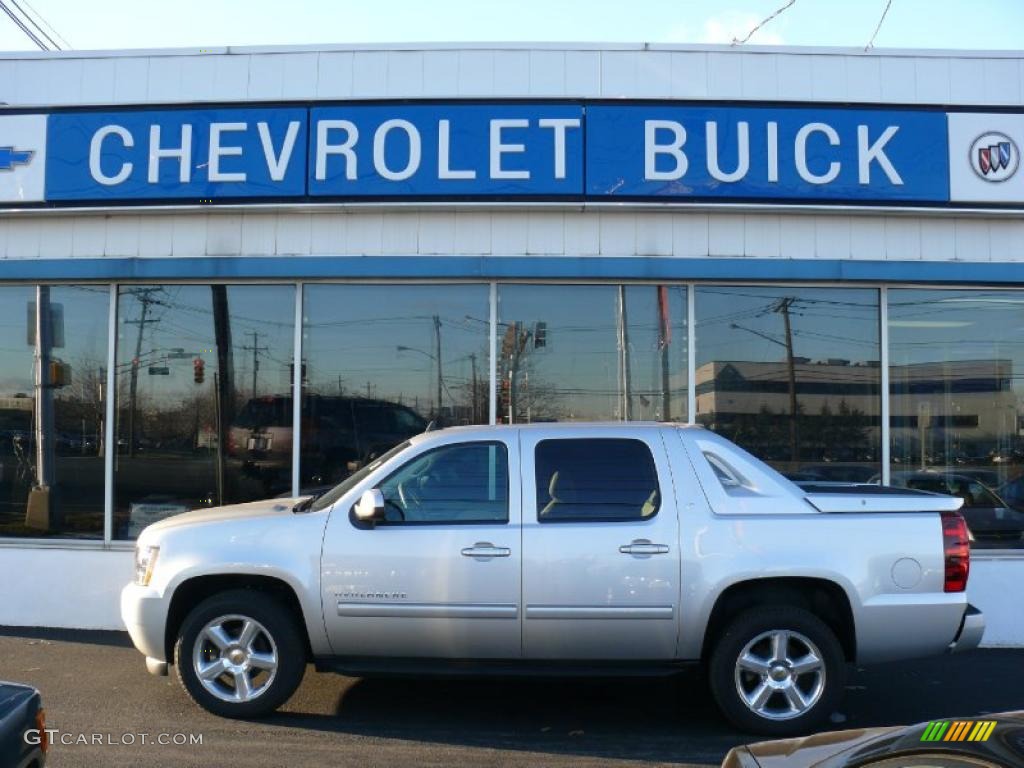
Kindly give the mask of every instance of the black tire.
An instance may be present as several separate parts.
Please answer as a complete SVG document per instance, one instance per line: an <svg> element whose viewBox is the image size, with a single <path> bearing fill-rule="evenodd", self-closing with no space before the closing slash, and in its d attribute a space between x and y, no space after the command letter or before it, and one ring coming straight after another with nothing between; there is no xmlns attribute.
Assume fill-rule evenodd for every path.
<svg viewBox="0 0 1024 768"><path fill-rule="evenodd" d="M306 668L306 645L294 615L281 601L270 595L256 591L239 589L219 593L203 601L190 612L182 624L174 648L174 658L180 683L192 700L205 710L223 717L246 719L260 717L271 713L288 700L300 684ZM268 657L275 650L276 666L272 674L263 669L253 669L245 674L251 685L263 685L254 697L239 701L225 700L212 693L200 679L194 660L200 634L208 624L224 617L234 617L220 625L231 638L236 630L239 638L246 618L260 627L252 648ZM237 691L238 675L226 671L222 675L209 684L226 695L230 684ZM199 653L213 662L222 657L206 634Z"/></svg>
<svg viewBox="0 0 1024 768"><path fill-rule="evenodd" d="M846 665L843 650L833 631L813 613L798 607L781 605L751 608L736 617L717 638L707 666L712 695L725 717L741 731L777 737L808 734L822 724L837 707L843 694ZM788 663L769 663L762 674L739 666L740 656L751 642L759 641L748 650L758 660L773 658L772 633L777 631L792 633L786 645L798 660L810 659L810 650L821 659L820 672L811 671L792 676ZM747 703L740 690L755 698L759 690L770 691L759 712ZM798 687L800 696L806 703L805 710L791 703L787 693L794 685ZM777 681L772 675L787 676ZM815 648L810 648L804 641L809 641Z"/></svg>

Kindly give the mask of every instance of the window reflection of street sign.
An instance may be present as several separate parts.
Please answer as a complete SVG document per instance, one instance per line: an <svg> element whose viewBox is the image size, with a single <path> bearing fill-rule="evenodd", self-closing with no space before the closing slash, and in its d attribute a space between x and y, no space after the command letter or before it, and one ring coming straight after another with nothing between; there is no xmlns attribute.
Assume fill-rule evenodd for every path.
<svg viewBox="0 0 1024 768"><path fill-rule="evenodd" d="M157 366L149 366L148 371L149 375L158 375L165 376L169 375L170 371L169 367Z"/></svg>
<svg viewBox="0 0 1024 768"><path fill-rule="evenodd" d="M535 322L534 333L534 348L544 348L547 344L547 323L542 321Z"/></svg>
<svg viewBox="0 0 1024 768"><path fill-rule="evenodd" d="M65 343L64 332L64 312L62 304L50 302L51 331L51 348L63 348ZM26 343L30 346L35 346L36 340L36 306L35 301L30 301L27 306Z"/></svg>
<svg viewBox="0 0 1024 768"><path fill-rule="evenodd" d="M926 428L930 427L931 413L931 406L930 402L920 402L918 405L918 424L919 428Z"/></svg>
<svg viewBox="0 0 1024 768"><path fill-rule="evenodd" d="M153 523L170 516L189 511L189 506L171 501L171 502L148 502L131 503L129 511L129 524L127 533L128 537L137 537L142 529Z"/></svg>

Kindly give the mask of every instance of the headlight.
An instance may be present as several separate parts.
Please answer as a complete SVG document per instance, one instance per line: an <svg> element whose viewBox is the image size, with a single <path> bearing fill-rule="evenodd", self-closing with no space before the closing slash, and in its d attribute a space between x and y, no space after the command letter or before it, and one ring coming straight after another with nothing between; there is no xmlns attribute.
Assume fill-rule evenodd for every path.
<svg viewBox="0 0 1024 768"><path fill-rule="evenodd" d="M148 586L151 580L152 576L157 560L159 552L159 547L155 546L149 546L141 547L137 546L135 552L135 580L137 585L144 586Z"/></svg>

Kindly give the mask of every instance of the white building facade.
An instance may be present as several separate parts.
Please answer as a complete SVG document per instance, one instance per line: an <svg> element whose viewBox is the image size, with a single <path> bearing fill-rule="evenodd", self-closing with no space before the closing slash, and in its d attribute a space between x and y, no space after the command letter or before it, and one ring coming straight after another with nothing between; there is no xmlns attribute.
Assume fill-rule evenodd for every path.
<svg viewBox="0 0 1024 768"><path fill-rule="evenodd" d="M969 598L986 613L990 645L1024 645L1016 585L1024 576L1024 204L1024 54L715 47L465 45L418 47L261 48L8 55L0 63L0 376L0 625L119 628L118 590L131 576L132 541L144 524L181 510L324 488L425 425L588 419L659 419L698 422L723 433L797 480L883 481L962 495L975 542Z"/></svg>

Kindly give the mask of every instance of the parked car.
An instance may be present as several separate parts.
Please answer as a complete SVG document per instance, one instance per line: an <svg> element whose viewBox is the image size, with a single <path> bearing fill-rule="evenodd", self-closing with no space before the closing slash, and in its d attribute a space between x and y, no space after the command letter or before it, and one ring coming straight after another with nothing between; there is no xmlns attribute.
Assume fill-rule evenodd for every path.
<svg viewBox="0 0 1024 768"><path fill-rule="evenodd" d="M165 674L171 661L187 693L206 710L229 717L258 717L279 707L297 688L309 658L320 668L350 674L672 674L685 664L705 664L716 703L743 730L778 735L806 732L834 711L843 693L844 666L925 656L977 646L985 620L965 599L970 555L960 499L902 489L834 486L807 493L734 444L699 427L617 423L459 427L421 434L397 446L319 497L277 500L189 512L146 527L136 543L136 579L122 591L122 617L150 672Z"/></svg>
<svg viewBox="0 0 1024 768"><path fill-rule="evenodd" d="M404 440L423 431L429 422L407 406L378 399L307 394L303 398L301 414L302 422L301 464L305 471L304 481L317 484L342 478L355 468ZM292 458L293 401L290 395L255 397L247 402L229 428L228 455L256 473L290 475Z"/></svg>
<svg viewBox="0 0 1024 768"><path fill-rule="evenodd" d="M1021 474L994 488L995 492L1013 508L1024 511L1024 474Z"/></svg>
<svg viewBox="0 0 1024 768"><path fill-rule="evenodd" d="M46 732L45 715L39 691L29 686L0 681L0 768L41 768L45 766L49 742Z"/></svg>
<svg viewBox="0 0 1024 768"><path fill-rule="evenodd" d="M875 465L831 463L821 463L817 464L804 465L792 473L783 473L790 479L796 481L812 481L858 483L868 483L876 474Z"/></svg>
<svg viewBox="0 0 1024 768"><path fill-rule="evenodd" d="M1012 548L1021 546L1024 541L1024 511L1014 508L980 481L964 473L950 473L926 470L911 472L893 472L889 484L895 486L951 495L963 499L962 513L967 522L972 538L973 546L977 548Z"/></svg>
<svg viewBox="0 0 1024 768"><path fill-rule="evenodd" d="M998 768L1024 765L1024 711L987 715L977 718L953 718L905 727L882 727L822 733L800 739L779 740L738 747L731 750L722 763L722 768Z"/></svg>

